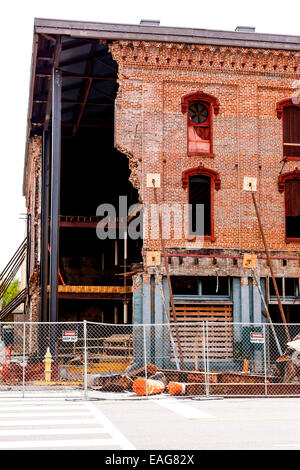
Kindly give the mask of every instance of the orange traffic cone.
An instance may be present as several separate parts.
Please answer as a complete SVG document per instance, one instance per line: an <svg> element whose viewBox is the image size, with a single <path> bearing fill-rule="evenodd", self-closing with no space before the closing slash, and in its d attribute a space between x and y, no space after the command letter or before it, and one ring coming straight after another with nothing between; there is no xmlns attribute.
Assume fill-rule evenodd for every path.
<svg viewBox="0 0 300 470"><path fill-rule="evenodd" d="M243 366L243 372L247 373L249 372L248 369L248 364L247 359L244 359Z"/></svg>
<svg viewBox="0 0 300 470"><path fill-rule="evenodd" d="M171 395L185 395L186 391L186 388L184 383L173 382L169 382L168 386L167 387L168 390Z"/></svg>
<svg viewBox="0 0 300 470"><path fill-rule="evenodd" d="M151 395L158 394L163 392L165 388L165 386L162 381L147 379L140 377L133 382L132 388L135 393L140 396Z"/></svg>

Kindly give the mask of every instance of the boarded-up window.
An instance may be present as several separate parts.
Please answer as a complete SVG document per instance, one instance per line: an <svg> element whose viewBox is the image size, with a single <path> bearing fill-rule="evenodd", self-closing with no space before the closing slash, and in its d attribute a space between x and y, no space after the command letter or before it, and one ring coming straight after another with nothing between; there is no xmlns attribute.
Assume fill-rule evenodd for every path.
<svg viewBox="0 0 300 470"><path fill-rule="evenodd" d="M285 201L286 223L286 238L300 238L300 179L291 179L286 181L285 186Z"/></svg>
<svg viewBox="0 0 300 470"><path fill-rule="evenodd" d="M203 352L206 347L206 359L208 353L210 360L217 362L225 362L233 359L233 321L232 305L227 305L217 304L213 305L175 304L177 323L177 328L175 328L171 310L170 314L171 330L174 342L178 347L177 331L185 364L196 364L203 361L204 356ZM175 361L174 354L174 348L171 347L171 361ZM210 322L205 325L204 322ZM203 338L205 342L203 345Z"/></svg>
<svg viewBox="0 0 300 470"><path fill-rule="evenodd" d="M293 106L289 106L284 108L283 119L283 130L284 152L284 157L293 157L300 158L300 107Z"/></svg>
<svg viewBox="0 0 300 470"><path fill-rule="evenodd" d="M190 206L189 229L190 235L207 236L211 236L211 178L207 176L196 175L189 178L189 202ZM204 212L204 218L202 215Z"/></svg>

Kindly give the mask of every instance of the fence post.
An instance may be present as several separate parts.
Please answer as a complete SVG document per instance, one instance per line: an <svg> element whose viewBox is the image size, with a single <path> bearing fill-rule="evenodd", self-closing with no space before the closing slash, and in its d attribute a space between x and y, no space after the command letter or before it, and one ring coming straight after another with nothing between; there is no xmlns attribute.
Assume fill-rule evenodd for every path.
<svg viewBox="0 0 300 470"><path fill-rule="evenodd" d="M267 395L267 364L266 341L266 326L267 325L263 324L263 328L264 346L264 363L265 381L265 395Z"/></svg>
<svg viewBox="0 0 300 470"><path fill-rule="evenodd" d="M206 322L206 345L207 349L206 353L207 361L207 375L208 379L207 386L207 396L210 396L210 372L209 355L209 325L207 320Z"/></svg>
<svg viewBox="0 0 300 470"><path fill-rule="evenodd" d="M207 373L206 354L206 334L205 327L205 323L203 320L202 325L202 338L203 358L204 370L205 386L206 396L208 396L208 390L207 377Z"/></svg>
<svg viewBox="0 0 300 470"><path fill-rule="evenodd" d="M84 333L84 399L86 400L88 399L87 392L87 358L88 354L87 349L87 321L85 320L83 321Z"/></svg>
<svg viewBox="0 0 300 470"><path fill-rule="evenodd" d="M22 381L23 399L25 396L25 364L26 346L26 325L24 321L23 326L23 362L22 360L23 366L22 377Z"/></svg>
<svg viewBox="0 0 300 470"><path fill-rule="evenodd" d="M146 340L145 325L143 325L143 333L144 351L144 360L145 372L145 376L146 384L145 382L146 388L146 396L148 400L148 387L147 378L148 380L147 373L147 355L146 344Z"/></svg>

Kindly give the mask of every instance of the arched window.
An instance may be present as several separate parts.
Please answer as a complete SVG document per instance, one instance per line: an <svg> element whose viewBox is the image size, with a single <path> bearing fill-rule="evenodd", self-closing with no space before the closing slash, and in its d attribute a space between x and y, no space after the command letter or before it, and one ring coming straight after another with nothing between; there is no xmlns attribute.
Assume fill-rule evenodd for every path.
<svg viewBox="0 0 300 470"><path fill-rule="evenodd" d="M283 118L283 157L288 159L295 160L300 160L300 104L295 104L292 99L281 100L277 105L277 115L279 119Z"/></svg>
<svg viewBox="0 0 300 470"><path fill-rule="evenodd" d="M189 220L189 236L204 236L204 238L215 242L214 233L213 204L213 199L214 189L220 189L220 181L219 174L212 170L200 166L184 171L182 174L182 185L184 189L188 188Z"/></svg>
<svg viewBox="0 0 300 470"><path fill-rule="evenodd" d="M296 170L279 176L278 184L279 182L279 191L282 192L284 191L285 197L285 225L286 241L288 242L295 241L300 242L300 171Z"/></svg>
<svg viewBox="0 0 300 470"><path fill-rule="evenodd" d="M212 119L213 113L218 115L219 109L219 104L218 99L211 95L199 91L199 92L194 93L183 96L181 102L181 108L183 113L187 113L187 152L188 156L214 156L213 151L213 136Z"/></svg>

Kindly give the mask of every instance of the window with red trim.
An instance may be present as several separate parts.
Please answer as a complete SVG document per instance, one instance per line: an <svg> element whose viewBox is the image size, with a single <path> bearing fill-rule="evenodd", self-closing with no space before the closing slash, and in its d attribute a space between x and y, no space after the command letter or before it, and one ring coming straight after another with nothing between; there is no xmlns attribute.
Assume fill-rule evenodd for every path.
<svg viewBox="0 0 300 470"><path fill-rule="evenodd" d="M282 118L283 120L283 157L288 159L295 160L300 160L300 105L294 104L291 99L286 99L288 100L283 100L277 104L277 114L279 119Z"/></svg>
<svg viewBox="0 0 300 470"><path fill-rule="evenodd" d="M300 179L290 179L285 182L285 207L286 229L286 239L300 239Z"/></svg>
<svg viewBox="0 0 300 470"><path fill-rule="evenodd" d="M189 225L188 232L190 237L199 236L204 236L204 238L215 242L214 231L214 223L213 210L214 206L213 202L214 198L214 189L219 191L221 184L219 173L200 165L200 166L183 171L182 176L182 185L183 189L188 189L189 217ZM199 218L197 221L197 214Z"/></svg>
<svg viewBox="0 0 300 470"><path fill-rule="evenodd" d="M207 154L211 154L211 130L210 107L204 102L199 101L189 105L188 112L188 154L192 155Z"/></svg>
<svg viewBox="0 0 300 470"><path fill-rule="evenodd" d="M189 156L195 156L199 155L204 156L213 156L213 139L212 118L213 112L218 115L219 109L219 102L214 96L201 92L198 92L189 94L182 97L181 104L182 112L187 114L187 152Z"/></svg>
<svg viewBox="0 0 300 470"><path fill-rule="evenodd" d="M281 174L278 179L278 184L279 192L284 192L285 198L285 224L286 242L291 242L293 241L300 242L300 172L297 168L295 170L287 173Z"/></svg>
<svg viewBox="0 0 300 470"><path fill-rule="evenodd" d="M189 176L189 235L206 236L212 236L211 217L211 180L210 176L200 175Z"/></svg>

